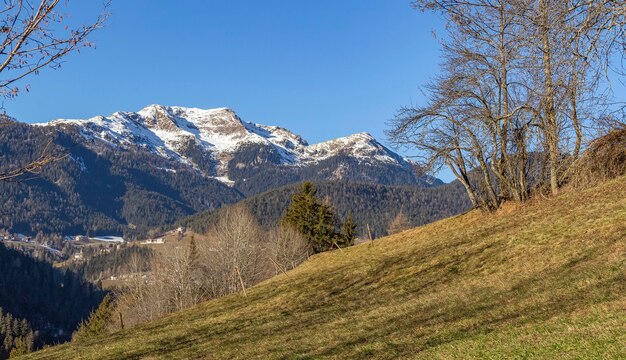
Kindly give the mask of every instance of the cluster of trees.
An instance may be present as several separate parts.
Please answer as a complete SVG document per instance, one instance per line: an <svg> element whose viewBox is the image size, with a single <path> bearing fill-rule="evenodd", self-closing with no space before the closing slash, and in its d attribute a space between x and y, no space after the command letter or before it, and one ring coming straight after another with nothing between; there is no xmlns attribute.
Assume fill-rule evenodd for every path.
<svg viewBox="0 0 626 360"><path fill-rule="evenodd" d="M97 287L70 271L58 269L48 263L39 261L16 250L8 249L0 242L0 306L14 317L26 319L34 331L38 331L41 344L60 342L68 340L71 334L76 328L102 300L104 293Z"/></svg>
<svg viewBox="0 0 626 360"><path fill-rule="evenodd" d="M316 196L317 192L314 185L309 182L303 183L300 191L292 196L292 200L284 216L283 221L286 225L292 227L305 236L314 252L318 253L332 249L349 246L353 245L356 234L356 225L353 220L351 212L348 216L345 222L341 225L341 230L337 232L337 221L336 216L330 205L322 203Z"/></svg>
<svg viewBox="0 0 626 360"><path fill-rule="evenodd" d="M414 147L420 151L422 165L433 171L447 165L464 187L474 206L492 210L507 200L524 201L538 184L544 184L554 195L567 179L568 169L584 148L587 136L592 135L600 125L617 121L613 108L609 106L607 73L612 69L623 75L623 65L619 61L624 55L626 17L623 2L614 0L496 0L421 0L413 2L415 7L441 14L447 22L447 35L443 43L443 57L441 73L426 89L429 96L426 106L402 108L388 133L396 144Z"/></svg>
<svg viewBox="0 0 626 360"><path fill-rule="evenodd" d="M0 306L0 359L12 358L34 351L36 340L38 334L33 330L27 320L13 317L11 313L5 313L3 309Z"/></svg>
<svg viewBox="0 0 626 360"><path fill-rule="evenodd" d="M145 269L139 268L139 253L132 254L129 263L137 268L130 270L135 275L119 290L117 303L118 311L123 313L127 326L151 320L172 312L183 310L204 300L241 292L245 295L248 288L261 281L294 268L314 253L352 245L356 236L355 231L356 226L350 215L339 228L335 215L330 206L322 203L316 196L315 187L310 183L304 183L300 192L296 193L280 225L267 229L262 228L244 205L228 207L220 211L217 219L199 243L193 236L188 245L177 246L154 257L149 274L145 274Z"/></svg>
<svg viewBox="0 0 626 360"><path fill-rule="evenodd" d="M94 283L114 275L126 274L132 272L146 272L150 270L150 266L154 253L151 248L134 245L123 244L119 246L112 246L108 252L101 252L102 247L80 247L83 253L83 257L89 260L82 262L71 262L67 267L69 270L85 279Z"/></svg>
<svg viewBox="0 0 626 360"><path fill-rule="evenodd" d="M25 181L0 182L0 195L4 201L0 214L0 227L15 232L30 234L44 233L97 235L102 234L123 234L127 237L141 237L152 227L172 223L181 218L203 210L212 209L241 200L243 196L237 191L213 179L206 178L195 172L188 172L175 163L141 150L111 148L94 144L86 146L85 141L75 128L59 128L51 133L50 129L13 122L4 123L0 135L0 172L7 172L33 162L38 154L45 152L67 155L33 173L18 178ZM178 169L178 173L165 172L159 168Z"/></svg>
<svg viewBox="0 0 626 360"><path fill-rule="evenodd" d="M238 206L225 209L220 215L216 222L202 239L192 238L187 245L181 245L155 255L152 262L150 274L143 274L139 268L131 272L136 274L118 290L116 305L119 312L123 314L125 324L130 326L157 318L166 314L187 308L205 300L239 292L244 292L251 286L274 275L290 270L308 258L312 251L307 239L297 231L286 226L277 227L267 230L261 227L245 207ZM131 258L131 264L140 264Z"/></svg>
<svg viewBox="0 0 626 360"><path fill-rule="evenodd" d="M286 166L282 164L282 158L275 147L264 145L250 145L239 149L228 164L229 176L235 183L235 187L247 196L251 196L286 185L299 183L305 181L323 181L335 178L337 169L341 169L342 178L355 182L366 182L375 184L398 185L417 185L425 187L441 185L441 181L428 177L424 177L423 173L400 158L401 165L393 165L372 161L366 164L364 159L356 159L352 156L340 154L303 167Z"/></svg>

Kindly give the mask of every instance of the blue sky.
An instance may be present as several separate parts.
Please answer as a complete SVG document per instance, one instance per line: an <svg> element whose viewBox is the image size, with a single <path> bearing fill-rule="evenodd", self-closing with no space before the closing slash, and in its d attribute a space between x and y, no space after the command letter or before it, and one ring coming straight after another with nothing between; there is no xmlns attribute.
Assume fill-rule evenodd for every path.
<svg viewBox="0 0 626 360"><path fill-rule="evenodd" d="M443 33L443 23L437 16L412 9L409 0L227 0L191 0L187 1L159 0L113 0L108 26L92 36L98 49L88 49L69 57L62 68L29 78L30 91L21 93L16 99L4 101L7 112L23 122L42 122L57 118L85 118L97 115L107 115L119 110L136 111L150 104L175 105L205 108L231 107L246 121L283 126L301 135L311 143L364 131L369 132L385 144L386 121L392 118L399 107L423 102L419 89L438 71L439 45L432 32ZM99 10L100 0L73 0L67 9L74 23L93 19ZM438 175L447 181L452 179L451 173L445 172Z"/></svg>
<svg viewBox="0 0 626 360"><path fill-rule="evenodd" d="M385 123L399 107L415 101L419 84L424 84L437 68L438 46L430 31L438 25L435 18L411 9L407 0L345 1L291 1L271 0L187 1L183 7L179 1L117 1L110 8L112 15L107 27L93 36L97 50L87 49L69 58L62 68L28 79L31 91L5 103L9 113L26 122L46 121L54 118L87 117L122 110L136 110L153 103L207 108L227 106L236 110L244 120L286 126L313 142L361 131L369 131L381 138ZM92 5L77 4L69 6L75 19L89 18L96 14L98 1L91 1Z"/></svg>
<svg viewBox="0 0 626 360"><path fill-rule="evenodd" d="M93 35L96 50L87 49L70 57L60 70L48 71L29 79L30 91L21 93L16 99L4 101L7 112L21 121L38 122L59 118L81 118L108 114L120 110L134 111L153 103L207 108L224 106L233 108L244 120L287 127L313 143L366 130L385 143L385 124L400 106L419 101L418 87L426 82L437 71L438 44L431 31L442 26L436 17L411 9L409 0L291 0L271 0L185 1L181 1L114 0L110 9L111 17L106 28ZM72 14L72 21L93 18L98 11L100 1L71 1L67 11Z"/></svg>

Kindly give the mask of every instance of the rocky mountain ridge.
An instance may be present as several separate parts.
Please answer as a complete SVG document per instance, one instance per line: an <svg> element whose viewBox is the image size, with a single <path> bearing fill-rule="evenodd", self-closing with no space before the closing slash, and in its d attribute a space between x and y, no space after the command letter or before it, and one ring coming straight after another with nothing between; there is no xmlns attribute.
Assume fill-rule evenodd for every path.
<svg viewBox="0 0 626 360"><path fill-rule="evenodd" d="M438 180L418 175L414 164L384 146L368 133L359 133L311 145L300 136L282 127L262 125L244 121L232 110L227 108L203 109L173 106L151 105L137 112L117 112L109 116L98 116L88 119L61 119L34 125L54 128L77 127L84 138L92 142L103 142L111 146L145 150L164 158L192 167L207 176L230 185L247 179L236 174L247 168L278 167L287 170L313 166L332 158L340 157L364 167L379 166L395 168L407 174L401 183L419 183L426 186L436 184ZM346 164L339 164L328 176L338 179L351 178L345 170ZM238 159L238 155L245 151L252 152L255 156ZM369 180L366 170L358 180ZM229 171L233 168L240 171Z"/></svg>

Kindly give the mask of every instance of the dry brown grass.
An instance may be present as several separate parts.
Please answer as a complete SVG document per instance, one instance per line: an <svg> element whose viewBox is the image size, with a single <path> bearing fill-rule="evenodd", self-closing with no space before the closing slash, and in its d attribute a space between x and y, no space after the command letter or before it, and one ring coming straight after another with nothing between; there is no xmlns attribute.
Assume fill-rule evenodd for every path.
<svg viewBox="0 0 626 360"><path fill-rule="evenodd" d="M569 192L537 204L508 208L496 214L472 212L340 251L316 255L296 269L255 286L245 296L235 295L213 301L141 326L98 339L64 345L33 354L30 358L55 359L221 358L225 359L404 358L444 359L457 358L572 358L626 358L626 176L597 187L578 192Z"/></svg>
<svg viewBox="0 0 626 360"><path fill-rule="evenodd" d="M625 175L626 175L626 128L612 130L606 135L594 140L581 158L576 161L570 169L568 174L569 180L569 185L577 189L592 187L605 181Z"/></svg>

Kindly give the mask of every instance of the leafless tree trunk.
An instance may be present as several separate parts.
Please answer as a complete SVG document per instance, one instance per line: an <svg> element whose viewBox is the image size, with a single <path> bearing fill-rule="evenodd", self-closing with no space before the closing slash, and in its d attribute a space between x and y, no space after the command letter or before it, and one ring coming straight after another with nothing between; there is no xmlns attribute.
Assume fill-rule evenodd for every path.
<svg viewBox="0 0 626 360"><path fill-rule="evenodd" d="M207 298L204 288L198 260L192 248L180 246L154 258L150 274L143 274L140 258L136 257L130 259L130 279L125 283L118 300L118 311L126 313L127 325L134 325L155 319L169 313L182 310L192 306Z"/></svg>
<svg viewBox="0 0 626 360"><path fill-rule="evenodd" d="M203 287L203 280L200 274L198 259L194 259L194 255L188 247L178 247L167 253L162 256L160 267L157 267L155 275L155 282L161 282L166 292L169 301L168 312L179 311L197 304L201 301L206 298Z"/></svg>

